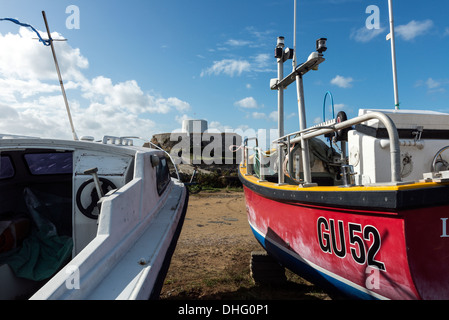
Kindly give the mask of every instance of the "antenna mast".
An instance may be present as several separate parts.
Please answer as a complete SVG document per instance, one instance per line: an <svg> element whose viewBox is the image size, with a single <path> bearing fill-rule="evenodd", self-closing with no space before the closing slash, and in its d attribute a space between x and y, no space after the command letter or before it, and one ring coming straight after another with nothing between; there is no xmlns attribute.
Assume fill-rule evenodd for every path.
<svg viewBox="0 0 449 320"><path fill-rule="evenodd" d="M294 47L292 63L293 67L293 71L296 69L297 63L296 44L296 42L297 34L296 36L297 26L297 0L294 0L294 36L293 34L294 40Z"/></svg>
<svg viewBox="0 0 449 320"><path fill-rule="evenodd" d="M390 34L387 35L387 40L391 40L392 67L393 69L394 95L395 97L395 110L399 109L398 85L397 76L396 60L395 45L394 21L393 15L393 11L392 0L388 0L389 6L389 10L390 30Z"/></svg>
<svg viewBox="0 0 449 320"><path fill-rule="evenodd" d="M51 37L51 35L46 17L45 11L42 11L43 18L44 20L48 35L48 40L50 44L51 47L54 60L56 69L58 75L61 88L65 103L66 109L68 114L69 120L71 127L74 140L79 140L75 131L68 102L63 83L55 51L53 44L53 40Z"/></svg>

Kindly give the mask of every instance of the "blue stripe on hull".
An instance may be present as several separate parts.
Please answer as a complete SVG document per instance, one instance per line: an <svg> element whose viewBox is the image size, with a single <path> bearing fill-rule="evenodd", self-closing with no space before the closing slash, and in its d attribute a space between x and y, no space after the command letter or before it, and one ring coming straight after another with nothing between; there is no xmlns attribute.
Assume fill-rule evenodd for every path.
<svg viewBox="0 0 449 320"><path fill-rule="evenodd" d="M255 237L262 246L283 265L292 271L311 282L334 291L336 290L352 298L370 300L384 299L384 297L376 297L369 293L358 289L355 284L352 285L343 281L332 276L330 272L326 272L323 270L319 270L309 263L290 251L283 248L260 233L250 224L251 229Z"/></svg>

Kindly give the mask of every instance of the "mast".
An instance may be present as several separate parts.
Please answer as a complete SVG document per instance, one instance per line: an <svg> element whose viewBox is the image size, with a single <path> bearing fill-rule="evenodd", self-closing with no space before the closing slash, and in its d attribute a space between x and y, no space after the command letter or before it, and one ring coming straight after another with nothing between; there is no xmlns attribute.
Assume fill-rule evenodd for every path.
<svg viewBox="0 0 449 320"><path fill-rule="evenodd" d="M294 0L294 24L293 41L294 39L293 56L292 63L293 71L294 71L297 65L296 47L296 43L297 33L296 35L297 27L297 0Z"/></svg>
<svg viewBox="0 0 449 320"><path fill-rule="evenodd" d="M285 45L283 36L279 36L277 39L277 45L275 51L275 58L277 58L278 70L278 75L277 82L280 82L283 78L283 66L284 62L288 59L288 55L284 51L284 47ZM280 137L284 136L284 87L280 85L277 89L278 91L278 136ZM280 185L284 184L284 174L282 165L284 161L284 153L282 147L278 144L278 162L279 160L278 184Z"/></svg>
<svg viewBox="0 0 449 320"><path fill-rule="evenodd" d="M284 88L280 87L278 90L278 131L279 137L284 136ZM277 38L277 44L276 48L278 51L277 57L278 67L278 81L281 81L283 78L283 74L284 70L283 65L285 61L284 45L284 38L285 37L281 36Z"/></svg>
<svg viewBox="0 0 449 320"><path fill-rule="evenodd" d="M307 127L305 109L304 91L303 82L303 78L301 74L297 73L296 77L297 97L298 105L299 125L300 131L305 130ZM310 157L308 140L301 139L301 148L303 167L304 182L307 184L312 182L310 164ZM297 0L294 0L294 48L293 67L293 71L295 71L297 62L296 59L296 40L297 18Z"/></svg>
<svg viewBox="0 0 449 320"><path fill-rule="evenodd" d="M284 131L283 114L284 110L283 91L291 84L296 81L297 87L297 92L300 132L301 132L301 147L303 167L304 177L304 181L303 186L307 186L312 185L310 162L310 157L308 141L302 138L304 133L307 128L306 121L303 81L303 76L311 70L318 70L318 65L325 61L322 53L327 50L326 44L327 38L321 38L316 41L316 51L309 55L307 61L297 66L296 56L295 54L296 50L288 48L284 49L284 37L278 37L278 41L275 50L275 57L278 63L278 78L270 79L270 89L278 91L278 109L279 115L278 119L279 125L279 139L285 140ZM283 165L284 159L283 148L278 144L278 172L279 186L284 183ZM283 63L289 59L293 59L293 71L287 76L283 78ZM295 1L295 25L296 27L296 0ZM294 41L296 47L296 38Z"/></svg>
<svg viewBox="0 0 449 320"><path fill-rule="evenodd" d="M395 99L395 110L399 109L398 85L397 76L396 58L395 47L395 41L394 24L393 11L392 0L388 0L389 6L389 14L390 30L390 34L387 35L387 40L391 40L392 67L393 71L394 95Z"/></svg>
<svg viewBox="0 0 449 320"><path fill-rule="evenodd" d="M300 131L307 129L305 106L304 91L303 80L303 76L297 73L296 76L297 93L298 103L299 123ZM302 139L304 133L301 133L301 144L302 159L303 165L304 183L307 184L312 183L311 169L310 166L310 158L309 145L308 140Z"/></svg>
<svg viewBox="0 0 449 320"><path fill-rule="evenodd" d="M78 140L78 138L74 127L70 110L66 94L64 87L63 82L58 63L55 51L53 44L53 40L51 37L51 35L46 17L45 11L42 11L42 13L45 24L47 30L48 38L52 51L53 57L61 88L65 104L69 119L74 140Z"/></svg>

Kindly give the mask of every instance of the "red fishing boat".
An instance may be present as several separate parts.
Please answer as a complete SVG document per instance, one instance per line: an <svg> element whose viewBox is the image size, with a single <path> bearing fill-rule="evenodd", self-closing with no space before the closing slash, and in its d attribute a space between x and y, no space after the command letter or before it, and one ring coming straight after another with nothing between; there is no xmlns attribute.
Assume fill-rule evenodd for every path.
<svg viewBox="0 0 449 320"><path fill-rule="evenodd" d="M253 138L246 138L244 145L245 155L238 174L244 186L248 220L254 235L267 252L284 266L311 281L354 297L365 299L449 299L449 231L447 224L449 217L449 151L449 114L428 111L402 110L398 108L394 46L394 31L391 18L391 36L396 107L390 110L360 110L357 117L349 119L341 111L335 119L310 128L305 125L304 95L302 86L303 76L323 62L326 49L326 39L317 40L317 51L311 54L306 62L294 67L293 72L284 78L282 72L282 64L291 57L292 50L284 50L283 37L278 38L276 54L279 70L278 78L271 81L271 89L279 91L279 139L275 140L276 149L264 152L257 145L250 147ZM283 89L296 81L297 87L301 130L287 135L283 134ZM337 145L339 152L324 141L320 136Z"/></svg>

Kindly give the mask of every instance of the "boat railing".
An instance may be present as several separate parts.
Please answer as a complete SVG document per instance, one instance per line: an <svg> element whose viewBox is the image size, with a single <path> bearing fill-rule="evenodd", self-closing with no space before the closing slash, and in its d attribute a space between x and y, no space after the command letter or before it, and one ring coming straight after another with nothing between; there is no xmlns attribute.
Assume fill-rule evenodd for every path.
<svg viewBox="0 0 449 320"><path fill-rule="evenodd" d="M333 124L325 123L321 125L315 126L280 137L272 142L278 145L279 154L278 159L278 184L284 184L284 176L282 158L280 155L287 151L289 170L292 174L294 162L299 168L299 162L298 155L296 161L293 161L293 155L291 151L291 145L298 143L320 136L340 131L370 120L378 120L384 125L388 133L389 139L391 167L391 183L397 183L401 182L400 147L399 137L397 129L394 123L388 115L378 111L365 114L348 120ZM244 150L245 156L244 165L247 169L247 175L253 174L254 168L249 167L249 152L248 141L255 138L244 139ZM260 180L264 180L262 165L262 156L260 148L256 147L254 156L259 164L259 176ZM349 171L348 165L342 164L342 171L343 175L349 175ZM310 163L303 163L303 170L311 171ZM313 186L313 182L305 180L301 182L303 186ZM304 174L305 178L308 175ZM255 167L255 160L253 166Z"/></svg>
<svg viewBox="0 0 449 320"><path fill-rule="evenodd" d="M247 171L246 175L250 175L254 174L252 172L253 168L250 167L249 162L249 153L248 142L252 140L255 140L256 146L257 149L258 147L258 139L259 138L255 137L244 138L244 151L243 149L244 155L244 160L243 167L247 169Z"/></svg>
<svg viewBox="0 0 449 320"><path fill-rule="evenodd" d="M110 144L124 146L133 146L133 141L131 138L123 137L108 136L104 136L102 140L102 143L105 144Z"/></svg>
<svg viewBox="0 0 449 320"><path fill-rule="evenodd" d="M178 169L176 163L170 154L170 153L153 143L148 139L143 137L133 136L128 136L124 137L120 137L123 139L138 139L143 141L149 144L150 145L154 148L161 151L169 158L173 165L177 176L177 178L180 182L181 180Z"/></svg>

